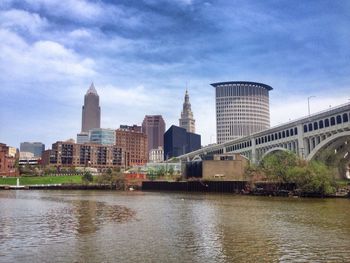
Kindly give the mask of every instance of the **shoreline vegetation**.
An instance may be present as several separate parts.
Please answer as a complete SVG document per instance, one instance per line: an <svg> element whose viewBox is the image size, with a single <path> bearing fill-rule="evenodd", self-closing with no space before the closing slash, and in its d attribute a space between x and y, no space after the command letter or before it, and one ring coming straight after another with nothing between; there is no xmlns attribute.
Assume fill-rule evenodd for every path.
<svg viewBox="0 0 350 263"><path fill-rule="evenodd" d="M277 152L268 156L258 165L249 165L246 169L245 175L246 179L246 186L239 191L235 191L232 193L256 195L287 196L332 197L350 197L350 185L349 180L335 180L333 169L320 162L314 161L308 162L289 152ZM134 182L127 180L124 173L119 170L108 169L99 175L94 176L88 171L78 173L72 169L65 171L60 171L60 174L52 174L52 170L50 175L38 171L38 167L31 171L25 170L20 179L20 185L32 189L110 189L117 190L140 189ZM157 182L180 182L178 175L164 171L159 171L154 177L154 171L148 175L148 181ZM16 186L17 182L17 178L13 177L0 178L0 189L8 189L8 186ZM190 178L185 181L181 181L182 183L198 181L200 183L206 182L201 179L194 179ZM204 193L210 190L202 189Z"/></svg>

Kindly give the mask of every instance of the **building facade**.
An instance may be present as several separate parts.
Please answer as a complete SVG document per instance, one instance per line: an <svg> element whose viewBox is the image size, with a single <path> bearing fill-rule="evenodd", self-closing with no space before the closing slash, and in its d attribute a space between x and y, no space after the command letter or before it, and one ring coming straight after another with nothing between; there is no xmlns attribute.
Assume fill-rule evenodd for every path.
<svg viewBox="0 0 350 263"><path fill-rule="evenodd" d="M164 160L164 151L163 147L159 147L156 149L151 149L149 152L149 162L153 163L157 163L165 161Z"/></svg>
<svg viewBox="0 0 350 263"><path fill-rule="evenodd" d="M183 109L181 113L181 117L179 120L179 127L185 128L187 132L195 133L195 120L193 117L193 113L191 109L191 104L190 104L188 91L186 89L185 96L183 105Z"/></svg>
<svg viewBox="0 0 350 263"><path fill-rule="evenodd" d="M75 141L79 144L82 144L90 142L89 141L89 133L85 132L80 132L82 133L77 134L77 141Z"/></svg>
<svg viewBox="0 0 350 263"><path fill-rule="evenodd" d="M36 157L41 158L42 154L45 150L45 146L43 143L39 142L23 142L21 143L20 144L20 152L28 152L33 153L34 157Z"/></svg>
<svg viewBox="0 0 350 263"><path fill-rule="evenodd" d="M116 143L116 139L115 130L111 129L107 129L98 128L94 129L91 129L89 132L89 142L92 143L104 145L115 145Z"/></svg>
<svg viewBox="0 0 350 263"><path fill-rule="evenodd" d="M82 108L82 128L81 132L85 132L85 133L89 132L89 130L96 128L100 128L100 124L101 112L99 104L99 97L93 83L92 83L90 87L84 97L84 104Z"/></svg>
<svg viewBox="0 0 350 263"><path fill-rule="evenodd" d="M187 132L185 128L178 127L178 126L173 125L164 133L164 160L167 160L173 157L175 157L197 150L201 148L201 136L193 133Z"/></svg>
<svg viewBox="0 0 350 263"><path fill-rule="evenodd" d="M222 143L252 134L270 128L269 97L269 93L272 89L269 85L254 82L240 81L233 81L231 82L223 82L210 84L216 89L216 115L217 137L217 143Z"/></svg>
<svg viewBox="0 0 350 263"><path fill-rule="evenodd" d="M212 181L210 180L231 181L245 181L249 179L245 175L245 169L249 164L249 160L243 156L239 154L233 154L217 154L209 158L204 159L204 160L188 162L185 165L184 173L184 177L188 179L192 177L203 178L201 179Z"/></svg>
<svg viewBox="0 0 350 263"><path fill-rule="evenodd" d="M116 146L123 149L125 152L125 163L126 167L143 165L148 162L148 156L147 135L142 132L141 126L133 125L134 126L121 125L119 129L116 130Z"/></svg>
<svg viewBox="0 0 350 263"><path fill-rule="evenodd" d="M160 147L164 147L164 143L165 123L163 117L160 115L146 115L143 121L142 126L142 132L143 132L147 135L148 141L148 152L149 152L153 149L157 149Z"/></svg>
<svg viewBox="0 0 350 263"><path fill-rule="evenodd" d="M113 168L123 167L124 163L123 154L124 156L122 149L114 145L114 146L101 145L88 143L84 144L77 144L73 142L69 141L64 142L59 141L51 145L53 146L50 152L50 165L57 167L88 167L100 169Z"/></svg>
<svg viewBox="0 0 350 263"><path fill-rule="evenodd" d="M20 152L19 155L19 159L18 164L21 165L38 165L41 160L42 156L40 157L35 157L33 153L29 152ZM43 154L45 152L44 150Z"/></svg>
<svg viewBox="0 0 350 263"><path fill-rule="evenodd" d="M0 176L18 176L19 174L16 164L17 156L13 156L11 150L12 147L7 146L6 144L0 143Z"/></svg>

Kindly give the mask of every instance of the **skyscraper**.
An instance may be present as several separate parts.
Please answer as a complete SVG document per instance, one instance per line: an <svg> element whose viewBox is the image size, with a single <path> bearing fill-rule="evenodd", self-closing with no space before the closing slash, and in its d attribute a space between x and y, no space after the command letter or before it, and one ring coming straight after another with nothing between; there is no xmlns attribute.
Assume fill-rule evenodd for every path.
<svg viewBox="0 0 350 263"><path fill-rule="evenodd" d="M201 148L201 136L195 133L187 132L185 128L180 127L173 125L164 133L164 159L167 160L170 158L175 157L197 150Z"/></svg>
<svg viewBox="0 0 350 263"><path fill-rule="evenodd" d="M185 129L186 129L187 132L195 133L195 120L193 117L193 113L191 109L191 105L189 99L188 91L186 89L185 96L183 105L183 109L181 113L181 117L179 120L179 126Z"/></svg>
<svg viewBox="0 0 350 263"><path fill-rule="evenodd" d="M96 128L100 128L100 115L101 115L99 103L99 97L93 83L92 83L90 87L85 95L84 100L84 104L82 108L82 132L89 132L89 130Z"/></svg>
<svg viewBox="0 0 350 263"><path fill-rule="evenodd" d="M33 156L35 157L41 157L42 154L45 149L45 145L43 143L39 142L23 142L21 143L20 144L20 152L29 152L35 155Z"/></svg>
<svg viewBox="0 0 350 263"><path fill-rule="evenodd" d="M255 133L270 127L269 100L269 92L273 88L265 84L245 81L232 81L230 82L223 82L210 84L216 89L216 113L217 135L217 142L222 143Z"/></svg>
<svg viewBox="0 0 350 263"><path fill-rule="evenodd" d="M143 132L147 135L148 141L148 152L153 149L157 149L160 147L164 148L164 139L165 127L165 123L161 115L146 115L143 121L142 126L142 132Z"/></svg>

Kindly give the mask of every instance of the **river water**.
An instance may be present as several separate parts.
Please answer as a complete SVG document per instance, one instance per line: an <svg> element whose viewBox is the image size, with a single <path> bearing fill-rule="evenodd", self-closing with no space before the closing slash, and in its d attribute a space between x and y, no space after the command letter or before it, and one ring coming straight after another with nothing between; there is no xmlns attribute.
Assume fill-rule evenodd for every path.
<svg viewBox="0 0 350 263"><path fill-rule="evenodd" d="M257 197L233 195L172 193L88 191L0 191L0 262L350 262L350 199L314 199Z"/></svg>

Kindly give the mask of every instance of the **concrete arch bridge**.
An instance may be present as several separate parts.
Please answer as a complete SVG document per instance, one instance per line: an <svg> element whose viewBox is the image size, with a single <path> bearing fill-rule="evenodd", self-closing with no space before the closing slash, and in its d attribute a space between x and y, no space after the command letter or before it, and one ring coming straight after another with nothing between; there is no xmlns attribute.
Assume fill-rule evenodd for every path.
<svg viewBox="0 0 350 263"><path fill-rule="evenodd" d="M311 160L322 155L322 151L333 151L336 153L339 147L343 149L349 149L350 141L350 103L338 106L280 125L271 128L251 135L223 143L209 146L200 149L177 157L183 161L187 161L195 159L201 159L215 154L230 153L238 153L244 156L254 163L258 163L268 154L275 151L284 150L291 151L299 155L302 159ZM344 155L349 155L347 151Z"/></svg>

